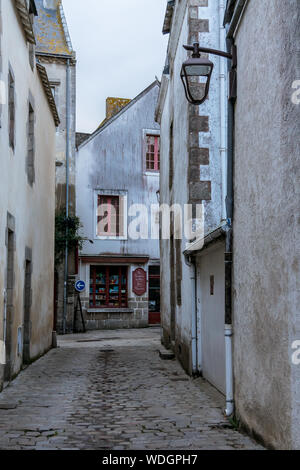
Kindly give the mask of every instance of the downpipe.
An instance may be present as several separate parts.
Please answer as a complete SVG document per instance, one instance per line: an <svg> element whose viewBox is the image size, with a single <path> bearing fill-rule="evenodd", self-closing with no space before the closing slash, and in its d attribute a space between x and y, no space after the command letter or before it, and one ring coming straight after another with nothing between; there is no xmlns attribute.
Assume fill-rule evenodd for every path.
<svg viewBox="0 0 300 470"><path fill-rule="evenodd" d="M232 416L235 410L234 397L233 359L233 332L232 309L232 273L233 251L233 221L234 195L233 176L234 154L234 99L228 99L228 125L227 129L228 133L227 146L228 144L227 161L227 185L226 208L227 223L225 261L225 337L226 390L226 408L224 412L226 417ZM229 39L226 42L227 50L230 51L234 42ZM228 70L231 71L231 64L228 60Z"/></svg>
<svg viewBox="0 0 300 470"><path fill-rule="evenodd" d="M226 368L226 401L225 416L228 417L232 416L234 412L234 404L233 379L232 381L233 375L232 352L232 335L233 337L232 325L225 325L225 346Z"/></svg>
<svg viewBox="0 0 300 470"><path fill-rule="evenodd" d="M197 298L196 289L197 275L197 271L196 264L195 259L192 268L192 275L191 277L193 289L192 294L192 302L193 306L192 311L192 370L194 376L198 373L197 354Z"/></svg>
<svg viewBox="0 0 300 470"><path fill-rule="evenodd" d="M68 220L69 214L69 169L70 147L70 59L67 59L66 84L66 220ZM64 274L64 285L63 308L63 335L67 334L66 333L67 305L67 295L68 273L68 257L69 253L68 238L68 227L66 223L66 240L65 251Z"/></svg>
<svg viewBox="0 0 300 470"><path fill-rule="evenodd" d="M221 163L222 185L222 215L221 217L222 221L226 221L226 206L227 184L227 153L226 130L227 123L226 112L226 76L225 59L221 57L219 58L220 74L219 80L220 84L220 153ZM220 32L219 33L219 49L223 51L226 46L226 31L223 25L223 21L225 13L225 0L220 0L219 13Z"/></svg>

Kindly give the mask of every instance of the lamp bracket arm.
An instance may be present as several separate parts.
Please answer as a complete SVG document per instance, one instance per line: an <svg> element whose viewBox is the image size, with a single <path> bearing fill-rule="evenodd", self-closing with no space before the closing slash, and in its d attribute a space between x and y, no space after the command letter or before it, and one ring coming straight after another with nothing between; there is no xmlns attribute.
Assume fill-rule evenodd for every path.
<svg viewBox="0 0 300 470"><path fill-rule="evenodd" d="M198 43L196 43L192 46L186 45L183 46L185 50L190 51L192 51L195 55L195 52L198 53L200 58L200 52L211 54L219 56L232 60L233 64L232 63L233 68L235 68L237 64L237 60L236 47L234 44L232 47L232 53L230 53L222 51L209 48L201 47L200 47Z"/></svg>

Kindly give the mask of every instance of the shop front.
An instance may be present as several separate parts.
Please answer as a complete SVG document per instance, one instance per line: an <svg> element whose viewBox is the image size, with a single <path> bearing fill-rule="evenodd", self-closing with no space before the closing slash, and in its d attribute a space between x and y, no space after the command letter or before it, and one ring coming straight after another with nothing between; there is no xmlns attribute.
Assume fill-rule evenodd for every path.
<svg viewBox="0 0 300 470"><path fill-rule="evenodd" d="M156 260L152 261L145 257L106 257L100 256L98 257L82 257L80 261L79 276L86 284L86 290L81 299L87 329L143 328L160 323L160 268Z"/></svg>

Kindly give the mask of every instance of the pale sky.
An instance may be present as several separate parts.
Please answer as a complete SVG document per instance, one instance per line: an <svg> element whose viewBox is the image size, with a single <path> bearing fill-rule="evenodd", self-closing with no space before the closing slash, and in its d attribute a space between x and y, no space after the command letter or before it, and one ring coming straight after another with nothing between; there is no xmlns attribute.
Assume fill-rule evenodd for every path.
<svg viewBox="0 0 300 470"><path fill-rule="evenodd" d="M154 81L156 75L160 80L165 61L168 37L161 35L167 0L62 0L73 46L77 56L77 132L93 132L105 117L105 101L107 97L112 96L124 98L133 98Z"/></svg>

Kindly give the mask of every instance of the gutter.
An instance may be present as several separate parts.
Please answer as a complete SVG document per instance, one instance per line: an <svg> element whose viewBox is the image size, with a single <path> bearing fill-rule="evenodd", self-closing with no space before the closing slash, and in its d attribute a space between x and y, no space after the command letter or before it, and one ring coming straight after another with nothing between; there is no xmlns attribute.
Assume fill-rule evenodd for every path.
<svg viewBox="0 0 300 470"><path fill-rule="evenodd" d="M72 54L65 54L59 53L45 52L37 50L36 51L36 56L44 57L48 57L66 60L70 60L72 65L76 64L76 56L75 52L72 52Z"/></svg>

